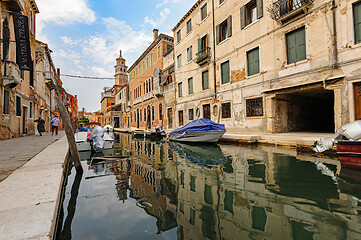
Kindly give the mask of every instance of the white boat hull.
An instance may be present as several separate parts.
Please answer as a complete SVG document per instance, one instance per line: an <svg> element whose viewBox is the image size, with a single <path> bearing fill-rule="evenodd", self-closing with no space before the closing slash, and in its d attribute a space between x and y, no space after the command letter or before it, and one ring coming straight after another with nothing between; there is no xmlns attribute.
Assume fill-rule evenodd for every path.
<svg viewBox="0 0 361 240"><path fill-rule="evenodd" d="M195 131L191 132L170 134L168 135L168 139L172 141L187 142L216 142L222 137L225 132L226 131Z"/></svg>
<svg viewBox="0 0 361 240"><path fill-rule="evenodd" d="M87 136L87 132L76 132L75 135L76 144L78 149L78 151L91 151L91 147L90 142L89 142L86 140ZM104 145L103 149L109 149L113 148L114 143L114 139L109 136L109 134L105 133L103 138L104 140Z"/></svg>

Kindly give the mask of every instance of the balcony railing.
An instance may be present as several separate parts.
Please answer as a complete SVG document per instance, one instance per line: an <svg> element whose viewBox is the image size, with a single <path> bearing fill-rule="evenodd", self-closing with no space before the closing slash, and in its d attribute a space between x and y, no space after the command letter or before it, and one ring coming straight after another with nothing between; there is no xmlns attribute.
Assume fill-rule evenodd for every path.
<svg viewBox="0 0 361 240"><path fill-rule="evenodd" d="M44 71L45 79L45 83L50 90L56 89L55 88L56 85L55 80L54 73L50 71L46 71L45 73Z"/></svg>
<svg viewBox="0 0 361 240"><path fill-rule="evenodd" d="M21 83L20 70L18 65L14 62L8 61L4 61L3 59L2 64L2 74L3 84L8 87L12 88L17 86L17 85Z"/></svg>
<svg viewBox="0 0 361 240"><path fill-rule="evenodd" d="M270 12L270 17L275 20L278 21L283 21L304 11L311 5L314 0L279 0L268 6L267 10Z"/></svg>
<svg viewBox="0 0 361 240"><path fill-rule="evenodd" d="M201 65L209 61L209 60L211 56L210 57L211 50L210 52L210 47L207 47L201 50L201 51L197 53L197 56L195 60L196 62L197 63Z"/></svg>

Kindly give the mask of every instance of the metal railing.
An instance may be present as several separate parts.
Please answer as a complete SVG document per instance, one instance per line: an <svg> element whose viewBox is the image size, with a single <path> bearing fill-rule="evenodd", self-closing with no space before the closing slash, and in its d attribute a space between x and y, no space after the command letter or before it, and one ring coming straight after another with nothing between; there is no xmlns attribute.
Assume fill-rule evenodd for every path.
<svg viewBox="0 0 361 240"><path fill-rule="evenodd" d="M210 58L210 52L211 54L210 47L207 47L201 50L201 51L197 53L197 55L196 60L195 58L196 63L202 63L206 60Z"/></svg>
<svg viewBox="0 0 361 240"><path fill-rule="evenodd" d="M298 12L297 10L301 10L305 7L310 5L314 0L279 0L267 7L267 11L270 12L270 17L275 20L281 20L287 16L292 14Z"/></svg>

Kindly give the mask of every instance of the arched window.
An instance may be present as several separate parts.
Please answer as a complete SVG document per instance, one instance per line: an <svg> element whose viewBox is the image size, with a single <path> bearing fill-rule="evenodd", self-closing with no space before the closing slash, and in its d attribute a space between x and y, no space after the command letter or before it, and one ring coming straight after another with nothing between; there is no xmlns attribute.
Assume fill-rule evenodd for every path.
<svg viewBox="0 0 361 240"><path fill-rule="evenodd" d="M155 117L155 110L153 105L152 107L152 121L154 121Z"/></svg>
<svg viewBox="0 0 361 240"><path fill-rule="evenodd" d="M10 30L9 25L7 19L4 19L3 24L3 31L2 35L3 45L3 52L2 59L6 61L10 60Z"/></svg>
<svg viewBox="0 0 361 240"><path fill-rule="evenodd" d="M146 108L144 108L144 122L146 122Z"/></svg>

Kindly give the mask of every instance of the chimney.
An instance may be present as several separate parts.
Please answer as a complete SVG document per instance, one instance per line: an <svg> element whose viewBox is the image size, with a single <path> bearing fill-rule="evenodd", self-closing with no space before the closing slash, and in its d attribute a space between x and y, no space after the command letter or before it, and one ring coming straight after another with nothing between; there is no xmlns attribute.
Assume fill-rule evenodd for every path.
<svg viewBox="0 0 361 240"><path fill-rule="evenodd" d="M158 29L154 29L153 32L153 36L155 41L158 37Z"/></svg>
<svg viewBox="0 0 361 240"><path fill-rule="evenodd" d="M60 68L57 68L57 74L60 79Z"/></svg>

